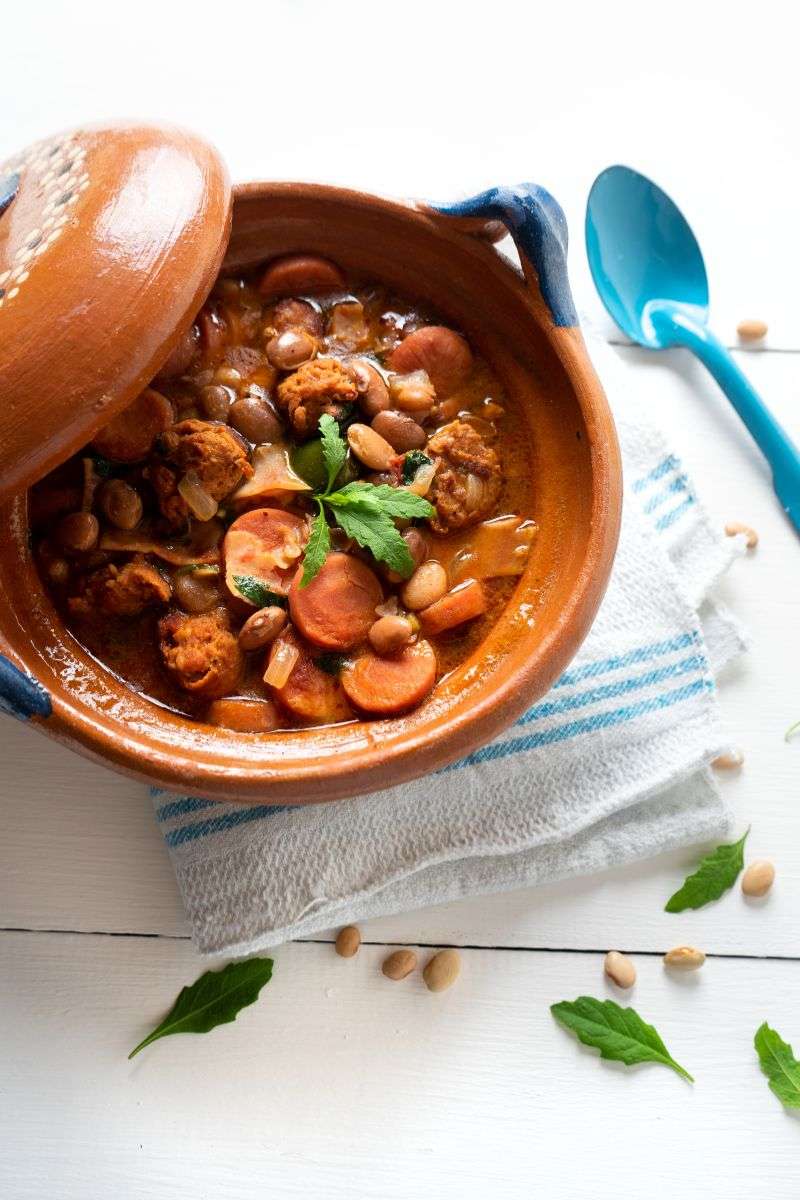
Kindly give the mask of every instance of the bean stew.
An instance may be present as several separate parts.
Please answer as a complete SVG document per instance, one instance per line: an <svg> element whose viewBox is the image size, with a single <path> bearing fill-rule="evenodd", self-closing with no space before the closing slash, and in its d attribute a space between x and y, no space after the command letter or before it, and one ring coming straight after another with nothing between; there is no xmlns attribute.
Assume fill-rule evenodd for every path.
<svg viewBox="0 0 800 1200"><path fill-rule="evenodd" d="M29 505L37 565L58 610L73 635L92 655L136 691L199 722L254 733L396 715L423 703L440 678L472 654L511 595L536 531L531 509L530 450L499 380L462 335L424 308L371 281L349 277L334 263L312 255L290 255L242 277L221 277L199 315L150 386L78 453L31 489Z"/></svg>

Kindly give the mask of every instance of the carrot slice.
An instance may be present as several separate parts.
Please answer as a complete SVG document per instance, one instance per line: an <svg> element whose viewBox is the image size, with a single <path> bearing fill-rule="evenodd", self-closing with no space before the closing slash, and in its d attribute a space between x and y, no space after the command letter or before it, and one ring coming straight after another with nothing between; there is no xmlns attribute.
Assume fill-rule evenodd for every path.
<svg viewBox="0 0 800 1200"><path fill-rule="evenodd" d="M284 708L293 716L310 725L326 725L353 719L354 715L338 678L322 670L308 653L301 650L300 658L282 689L273 689L274 694Z"/></svg>
<svg viewBox="0 0 800 1200"><path fill-rule="evenodd" d="M428 607L417 613L423 632L430 636L434 636L483 614L488 606L484 589L479 580L471 579L459 585Z"/></svg>
<svg viewBox="0 0 800 1200"><path fill-rule="evenodd" d="M316 577L305 587L300 586L303 569L298 569L289 592L289 606L292 620L300 633L316 646L332 650L349 650L364 641L371 626L375 620L375 608L382 603L383 595L380 583L374 572L359 559L345 553L333 553L328 556Z"/></svg>
<svg viewBox="0 0 800 1200"><path fill-rule="evenodd" d="M440 401L463 385L472 368L472 354L466 340L454 331L444 326L424 326L408 335L388 356L388 365L392 372L406 374L420 369L426 371L432 382Z"/></svg>
<svg viewBox="0 0 800 1200"><path fill-rule="evenodd" d="M244 578L254 580L268 590L286 596L299 558L302 554L308 535L306 521L281 509L260 508L248 511L236 519L229 527L223 542L226 587L237 600L244 600L257 609L267 602L255 594L249 595L238 580Z"/></svg>
<svg viewBox="0 0 800 1200"><path fill-rule="evenodd" d="M239 698L227 698L214 701L209 707L206 720L211 724L238 732L255 733L265 733L282 727L283 721L274 703L267 700Z"/></svg>
<svg viewBox="0 0 800 1200"><path fill-rule="evenodd" d="M307 293L343 289L345 281L341 271L333 262L319 256L311 255L290 255L275 260L266 268L259 285L259 292L262 297L295 296Z"/></svg>
<svg viewBox="0 0 800 1200"><path fill-rule="evenodd" d="M118 414L94 436L91 445L98 453L109 460L121 462L135 462L146 458L152 449L156 438L174 423L174 412L170 401L160 393L148 387L128 407Z"/></svg>
<svg viewBox="0 0 800 1200"><path fill-rule="evenodd" d="M436 680L437 662L434 650L427 641L420 640L402 650L398 655L391 657L380 657L369 650L364 651L354 662L344 667L341 676L342 687L350 701L358 708L368 713L391 715L403 712L419 704L432 689Z"/></svg>

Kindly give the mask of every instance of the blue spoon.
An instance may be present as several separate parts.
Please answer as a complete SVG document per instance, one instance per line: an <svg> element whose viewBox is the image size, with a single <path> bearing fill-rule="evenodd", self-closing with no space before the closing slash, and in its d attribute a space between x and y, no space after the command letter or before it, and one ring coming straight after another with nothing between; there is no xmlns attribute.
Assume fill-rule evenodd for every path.
<svg viewBox="0 0 800 1200"><path fill-rule="evenodd" d="M800 452L734 361L727 349L708 328L708 282L702 254L693 232L674 202L650 180L626 166L612 166L600 174L593 184L587 204L586 239L588 258L594 281L606 309L627 337L645 347L657 350L681 345L698 356L721 387L771 466L775 491L794 526L800 532Z"/></svg>

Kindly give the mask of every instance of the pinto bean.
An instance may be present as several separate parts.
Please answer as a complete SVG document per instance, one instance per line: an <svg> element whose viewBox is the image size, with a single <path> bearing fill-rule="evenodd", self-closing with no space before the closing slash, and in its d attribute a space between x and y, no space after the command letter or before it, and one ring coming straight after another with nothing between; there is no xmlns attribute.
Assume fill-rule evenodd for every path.
<svg viewBox="0 0 800 1200"><path fill-rule="evenodd" d="M230 407L228 418L230 425L251 442L257 445L279 441L283 435L283 427L279 418L264 401L251 397L243 397L236 400Z"/></svg>
<svg viewBox="0 0 800 1200"><path fill-rule="evenodd" d="M284 724L275 704L271 701L259 699L226 698L214 701L209 707L206 719L210 724L239 732L250 733L266 733L279 728Z"/></svg>
<svg viewBox="0 0 800 1200"><path fill-rule="evenodd" d="M200 571L179 571L173 575L173 594L181 608L190 613L200 613L207 612L219 605L221 601L217 575L207 575Z"/></svg>
<svg viewBox="0 0 800 1200"><path fill-rule="evenodd" d="M231 595L257 609L265 604L246 587L243 592L241 582L237 584L236 579L248 578L270 591L284 596L288 591L291 579L307 540L307 525L302 519L281 509L259 508L244 513L231 524L226 533L223 544L226 585Z"/></svg>
<svg viewBox="0 0 800 1200"><path fill-rule="evenodd" d="M119 479L110 479L103 483L99 490L98 500L101 511L116 528L128 531L135 529L141 521L143 513L143 505L141 497L134 487Z"/></svg>
<svg viewBox="0 0 800 1200"><path fill-rule="evenodd" d="M352 719L354 715L338 678L323 671L306 651L301 651L300 656L284 686L273 691L280 704L293 716L310 725L326 725Z"/></svg>
<svg viewBox="0 0 800 1200"><path fill-rule="evenodd" d="M431 637L484 614L487 607L486 595L482 584L478 580L470 579L460 584L436 602L418 613L422 631Z"/></svg>
<svg viewBox="0 0 800 1200"><path fill-rule="evenodd" d="M392 371L404 374L423 369L430 376L438 397L442 399L463 385L472 368L472 354L466 340L454 331L444 326L423 326L408 335L390 354L388 364Z"/></svg>
<svg viewBox="0 0 800 1200"><path fill-rule="evenodd" d="M266 346L266 354L271 364L279 370L290 371L313 358L317 349L316 339L306 331L301 329L289 329L277 334L269 340Z"/></svg>
<svg viewBox="0 0 800 1200"><path fill-rule="evenodd" d="M425 430L408 414L395 410L380 411L372 420L371 427L392 446L397 453L405 453L413 449L420 449L426 445L428 439Z"/></svg>
<svg viewBox="0 0 800 1200"><path fill-rule="evenodd" d="M187 370L198 348L199 342L199 331L194 325L181 336L156 376L157 380L164 380L176 378L184 374Z"/></svg>
<svg viewBox="0 0 800 1200"><path fill-rule="evenodd" d="M263 648L275 639L285 626L287 618L284 608L273 605L261 609L251 615L245 622L239 632L238 638L241 649L247 652L251 652Z"/></svg>
<svg viewBox="0 0 800 1200"><path fill-rule="evenodd" d="M150 453L157 437L172 425L174 418L173 407L167 398L153 389L147 387L128 407L118 414L102 429L96 434L91 443L94 449L104 457L116 462L133 462L142 460Z"/></svg>
<svg viewBox="0 0 800 1200"><path fill-rule="evenodd" d="M354 661L343 668L341 675L342 686L348 698L358 709L379 715L391 715L403 712L419 704L432 689L436 679L437 663L435 653L427 641L421 640L406 647L393 657L380 657L371 650L363 651Z"/></svg>
<svg viewBox="0 0 800 1200"><path fill-rule="evenodd" d="M217 383L204 386L200 392L199 403L204 416L211 420L223 422L227 421L231 403L231 394L227 387Z"/></svg>
<svg viewBox="0 0 800 1200"><path fill-rule="evenodd" d="M432 559L421 563L407 581L402 591L403 604L410 610L415 611L427 608L443 597L447 589L447 573L441 563Z"/></svg>
<svg viewBox="0 0 800 1200"><path fill-rule="evenodd" d="M94 549L99 539L99 522L93 514L81 511L72 513L63 517L56 528L56 539L63 549L70 553L86 553Z"/></svg>
<svg viewBox="0 0 800 1200"><path fill-rule="evenodd" d="M300 587L303 571L302 567L298 569L289 592L289 604L292 621L302 635L315 645L329 650L349 650L364 641L375 618L375 609L383 600L381 586L376 575L365 563L350 555L342 553L334 553L329 555L315 578L305 587Z"/></svg>
<svg viewBox="0 0 800 1200"><path fill-rule="evenodd" d="M407 644L413 636L413 629L409 620L399 615L387 615L380 618L371 626L368 636L373 649L381 656L392 654Z"/></svg>
<svg viewBox="0 0 800 1200"><path fill-rule="evenodd" d="M367 418L373 418L379 413L389 408L391 403L388 388L384 379L372 364L363 359L356 359L346 364L346 368L355 382L359 395L358 404Z"/></svg>
<svg viewBox="0 0 800 1200"><path fill-rule="evenodd" d="M344 288L345 281L341 270L333 263L325 258L308 254L289 255L273 260L267 267L259 283L259 293L263 298L294 295L317 292L332 291Z"/></svg>
<svg viewBox="0 0 800 1200"><path fill-rule="evenodd" d="M302 329L315 338L320 338L324 330L324 324L322 316L310 303L297 299L292 298L279 301L273 312L271 325L266 328L281 333L291 329ZM269 337L273 336L271 331Z"/></svg>
<svg viewBox="0 0 800 1200"><path fill-rule="evenodd" d="M351 449L358 459L373 471L385 471L390 468L395 457L395 452L391 444L372 428L362 424L357 423L350 426L347 432L347 439Z"/></svg>

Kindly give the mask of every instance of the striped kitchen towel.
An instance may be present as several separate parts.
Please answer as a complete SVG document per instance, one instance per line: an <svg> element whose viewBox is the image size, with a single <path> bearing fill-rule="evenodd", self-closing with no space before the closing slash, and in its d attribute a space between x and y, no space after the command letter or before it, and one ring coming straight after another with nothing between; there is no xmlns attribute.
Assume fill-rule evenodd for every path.
<svg viewBox="0 0 800 1200"><path fill-rule="evenodd" d="M707 764L727 746L717 724L715 674L744 647L736 622L710 597L714 583L743 549L743 538L723 538L711 527L679 460L626 394L624 373L609 349L596 342L591 349L612 401L622 446L626 489L620 546L607 595L590 634L576 659L547 695L495 741L435 775L363 798L307 807L239 806L159 793L153 798L198 947L203 953L241 954L352 921L448 901L470 894L516 888L598 870L726 834L730 818Z"/></svg>

